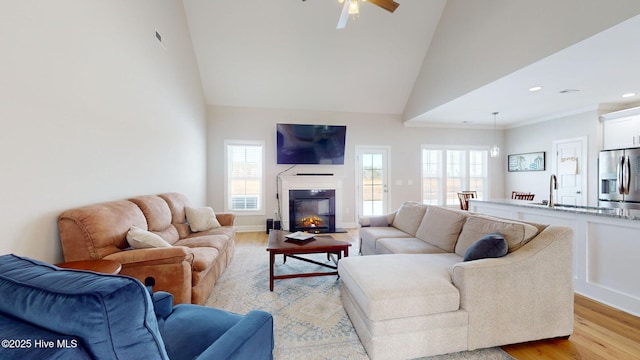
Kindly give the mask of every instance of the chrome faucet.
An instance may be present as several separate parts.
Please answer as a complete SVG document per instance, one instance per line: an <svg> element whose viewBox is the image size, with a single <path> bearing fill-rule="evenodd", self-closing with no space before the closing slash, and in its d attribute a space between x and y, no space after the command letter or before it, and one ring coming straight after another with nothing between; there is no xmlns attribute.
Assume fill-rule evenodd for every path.
<svg viewBox="0 0 640 360"><path fill-rule="evenodd" d="M552 191L557 189L557 178L555 174L553 174L550 176L550 180L549 189L550 189L548 206L550 207L554 207L553 193L554 192Z"/></svg>

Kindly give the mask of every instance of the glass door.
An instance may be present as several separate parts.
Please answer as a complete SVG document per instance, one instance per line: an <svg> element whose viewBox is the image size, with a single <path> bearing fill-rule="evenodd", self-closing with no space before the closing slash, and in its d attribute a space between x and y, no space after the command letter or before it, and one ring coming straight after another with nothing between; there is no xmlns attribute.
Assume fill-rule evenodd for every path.
<svg viewBox="0 0 640 360"><path fill-rule="evenodd" d="M357 183L357 192L358 216L371 216L388 214L388 159L389 149L386 147L357 147L357 172L358 176Z"/></svg>

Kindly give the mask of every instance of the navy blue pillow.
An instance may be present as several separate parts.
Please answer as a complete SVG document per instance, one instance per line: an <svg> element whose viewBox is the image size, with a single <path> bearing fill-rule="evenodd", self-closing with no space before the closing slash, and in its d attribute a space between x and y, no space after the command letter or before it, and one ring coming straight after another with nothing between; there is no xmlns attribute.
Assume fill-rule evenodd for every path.
<svg viewBox="0 0 640 360"><path fill-rule="evenodd" d="M477 241L466 250L463 261L469 261L486 258L494 258L501 257L507 254L508 249L508 245L502 234L498 233L493 233L486 235Z"/></svg>

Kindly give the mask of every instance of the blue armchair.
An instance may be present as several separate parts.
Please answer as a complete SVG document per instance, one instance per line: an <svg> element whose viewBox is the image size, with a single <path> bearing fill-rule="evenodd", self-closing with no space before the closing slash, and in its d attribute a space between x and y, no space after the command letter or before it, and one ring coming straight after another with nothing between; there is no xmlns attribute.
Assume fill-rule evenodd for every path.
<svg viewBox="0 0 640 360"><path fill-rule="evenodd" d="M44 358L49 359L174 359L272 359L273 341L273 320L270 314L262 311L253 311L244 316L217 309L188 304L173 305L173 296L160 292L150 295L144 285L130 277L64 269L35 260L13 255L2 255L0 259L0 338L3 342L0 351L0 359Z"/></svg>

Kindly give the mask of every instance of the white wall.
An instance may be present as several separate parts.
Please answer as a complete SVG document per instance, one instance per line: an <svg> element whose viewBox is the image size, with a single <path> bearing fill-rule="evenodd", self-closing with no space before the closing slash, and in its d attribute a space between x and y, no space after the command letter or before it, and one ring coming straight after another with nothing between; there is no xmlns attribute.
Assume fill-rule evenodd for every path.
<svg viewBox="0 0 640 360"><path fill-rule="evenodd" d="M471 130L404 127L400 115L376 115L372 114L230 107L210 106L208 114L209 120L208 140L209 144L208 157L209 202L216 209L224 209L224 139L265 140L266 148L266 216L236 217L236 223L241 229L264 228L265 218L272 218L277 207L276 196L276 175L290 166L276 164L276 123L298 123L347 125L347 147L344 165L295 167L289 173L306 172L328 172L344 176L343 220L346 224L356 222L355 205L355 145L389 146L391 150L390 167L390 210L396 210L402 202L410 200L420 201L421 197L420 177L421 171L420 144L474 145L490 147L495 139L493 130ZM489 196L503 193L502 173L504 158L490 160L491 187ZM501 144L501 132L499 132L499 143ZM408 185L408 180L412 181L413 185ZM403 185L395 185L399 181Z"/></svg>
<svg viewBox="0 0 640 360"><path fill-rule="evenodd" d="M470 1L465 0L448 0L405 110L404 120L409 120L463 95L533 63L640 13L640 2L636 0L618 0L614 3L606 0L539 0L535 1L497 0Z"/></svg>
<svg viewBox="0 0 640 360"><path fill-rule="evenodd" d="M0 42L3 47L0 59L0 166L1 170L0 253L14 253L52 262L62 261L62 255L56 221L57 215L65 209L87 204L167 191L184 191L197 205L206 201L206 110L195 60L181 2L177 0L76 0L36 1L5 1L0 4ZM163 49L155 38L155 28L166 38L167 49Z"/></svg>
<svg viewBox="0 0 640 360"><path fill-rule="evenodd" d="M505 185L501 198L511 198L511 191L527 191L536 194L535 200L540 201L549 198L549 182L550 176L553 172L553 142L560 140L587 137L588 144L587 202L591 206L597 206L597 163L598 153L601 149L599 112L595 110L548 121L505 130L505 154L513 154L546 151L546 170L538 172L509 172L505 171Z"/></svg>

